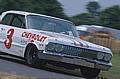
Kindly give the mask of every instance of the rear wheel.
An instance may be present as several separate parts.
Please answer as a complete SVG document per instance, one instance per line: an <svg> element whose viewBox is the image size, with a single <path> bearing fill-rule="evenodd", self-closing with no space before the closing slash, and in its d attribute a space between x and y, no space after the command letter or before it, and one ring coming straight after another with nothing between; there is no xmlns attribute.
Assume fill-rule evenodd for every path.
<svg viewBox="0 0 120 79"><path fill-rule="evenodd" d="M40 60L38 56L38 49L34 46L29 46L26 50L26 52L25 59L28 64L28 65L37 67L39 66L43 66L47 63L43 60Z"/></svg>
<svg viewBox="0 0 120 79"><path fill-rule="evenodd" d="M85 67L80 67L81 72L82 76L88 79L94 79L99 75L100 71L100 69L97 69Z"/></svg>

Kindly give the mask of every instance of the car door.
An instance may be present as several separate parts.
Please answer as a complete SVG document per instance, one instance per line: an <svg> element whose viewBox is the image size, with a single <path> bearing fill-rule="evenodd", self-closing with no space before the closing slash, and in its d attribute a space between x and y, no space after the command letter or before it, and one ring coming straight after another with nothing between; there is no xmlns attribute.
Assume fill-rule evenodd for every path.
<svg viewBox="0 0 120 79"><path fill-rule="evenodd" d="M7 34L7 30L10 28L8 28L10 25L11 20L12 21L13 16L10 14L6 14L2 20L0 24L0 51L4 52L8 52L8 51L5 47L5 41Z"/></svg>
<svg viewBox="0 0 120 79"><path fill-rule="evenodd" d="M12 14L8 14L5 16L10 15L11 15L11 18L9 23L7 24L6 24L2 22L3 26L2 24L3 31L1 32L2 36L2 40L4 41L1 42L2 48L3 50L4 48L3 52L7 52L7 53L19 56L22 56L24 52L23 50L25 49L25 45L22 45L21 42L22 33L26 30L25 27L26 29L25 24L25 16L24 15Z"/></svg>

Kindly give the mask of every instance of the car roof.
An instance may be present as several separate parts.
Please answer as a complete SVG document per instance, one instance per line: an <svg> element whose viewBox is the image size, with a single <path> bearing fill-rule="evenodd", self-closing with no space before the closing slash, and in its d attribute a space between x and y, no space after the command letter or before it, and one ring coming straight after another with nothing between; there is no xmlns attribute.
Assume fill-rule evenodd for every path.
<svg viewBox="0 0 120 79"><path fill-rule="evenodd" d="M55 19L64 21L74 24L72 22L67 20L54 17L41 14L34 13L22 11L18 11L10 10L12 11L7 11L3 13L12 13L22 15L26 15L24 16L31 15L35 15L42 16Z"/></svg>

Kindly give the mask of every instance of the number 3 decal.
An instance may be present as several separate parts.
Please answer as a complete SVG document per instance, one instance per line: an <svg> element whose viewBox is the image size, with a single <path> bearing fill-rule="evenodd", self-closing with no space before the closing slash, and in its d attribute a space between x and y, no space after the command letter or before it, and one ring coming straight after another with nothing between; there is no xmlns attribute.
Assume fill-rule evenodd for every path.
<svg viewBox="0 0 120 79"><path fill-rule="evenodd" d="M7 33L7 38L4 42L5 47L9 49L10 47L11 49L12 41L12 37L14 33L14 29L9 29Z"/></svg>

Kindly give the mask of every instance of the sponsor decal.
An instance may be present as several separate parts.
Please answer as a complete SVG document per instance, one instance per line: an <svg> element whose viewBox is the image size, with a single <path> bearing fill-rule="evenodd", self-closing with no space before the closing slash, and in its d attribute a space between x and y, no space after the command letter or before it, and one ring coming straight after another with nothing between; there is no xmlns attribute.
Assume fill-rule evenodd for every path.
<svg viewBox="0 0 120 79"><path fill-rule="evenodd" d="M39 47L43 47L45 45L43 44L39 44Z"/></svg>
<svg viewBox="0 0 120 79"><path fill-rule="evenodd" d="M28 41L28 40L21 39L20 43L21 41L21 45L26 45Z"/></svg>
<svg viewBox="0 0 120 79"><path fill-rule="evenodd" d="M48 38L46 36L38 34L36 34L28 32L23 32L22 35L22 37L27 38L31 40L31 42L38 41L43 42Z"/></svg>

